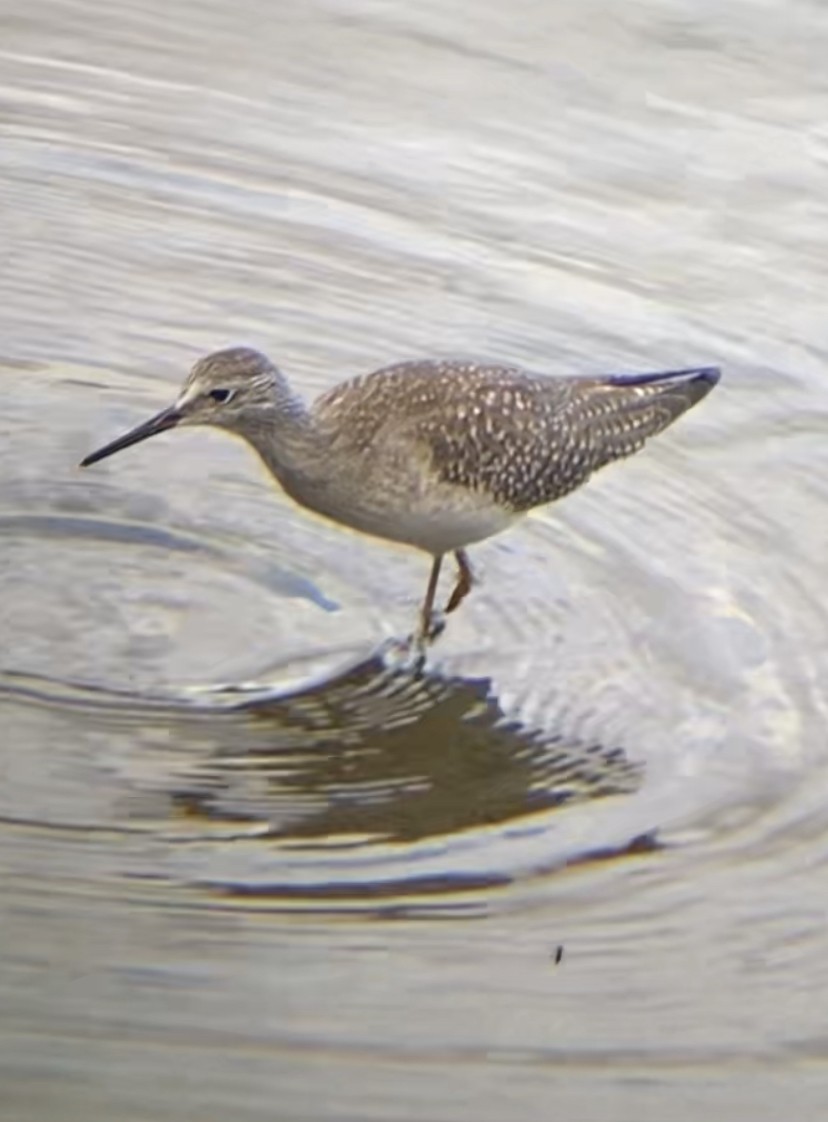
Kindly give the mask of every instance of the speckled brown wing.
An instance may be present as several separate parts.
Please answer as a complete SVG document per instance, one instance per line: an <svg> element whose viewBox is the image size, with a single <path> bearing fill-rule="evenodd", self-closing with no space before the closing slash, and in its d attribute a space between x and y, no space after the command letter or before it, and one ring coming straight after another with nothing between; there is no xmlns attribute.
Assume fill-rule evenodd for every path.
<svg viewBox="0 0 828 1122"><path fill-rule="evenodd" d="M662 431L709 392L719 379L718 371L710 368L596 379L537 377L499 368L482 368L472 390L455 398L452 408L419 421L419 433L430 443L435 471L442 480L489 493L497 502L517 512L556 500L584 483L592 473L608 463L638 451L650 437Z"/></svg>
<svg viewBox="0 0 828 1122"><path fill-rule="evenodd" d="M461 361L439 361L423 360L399 363L337 385L317 399L311 407L315 420L332 434L332 438L348 444L352 449L369 452L388 440L410 441L416 433L430 446L442 429L451 429L455 440L462 442L467 432L470 402L483 404L486 392L498 386L531 383L534 379L518 369Z"/></svg>
<svg viewBox="0 0 828 1122"><path fill-rule="evenodd" d="M314 404L313 413L338 444L366 456L393 447L427 452L436 479L491 496L498 503L517 512L555 500L581 485L599 467L640 450L647 438L659 432L709 392L718 379L718 372L709 369L613 376L598 379L541 377L516 368L461 361L400 363L335 387Z"/></svg>

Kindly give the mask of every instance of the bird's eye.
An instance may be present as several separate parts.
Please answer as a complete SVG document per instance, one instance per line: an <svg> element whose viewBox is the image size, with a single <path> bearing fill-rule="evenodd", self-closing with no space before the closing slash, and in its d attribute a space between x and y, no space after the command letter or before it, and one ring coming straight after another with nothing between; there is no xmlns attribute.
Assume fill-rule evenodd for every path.
<svg viewBox="0 0 828 1122"><path fill-rule="evenodd" d="M217 388L210 391L208 395L214 402L222 404L227 402L232 398L234 391L227 388Z"/></svg>

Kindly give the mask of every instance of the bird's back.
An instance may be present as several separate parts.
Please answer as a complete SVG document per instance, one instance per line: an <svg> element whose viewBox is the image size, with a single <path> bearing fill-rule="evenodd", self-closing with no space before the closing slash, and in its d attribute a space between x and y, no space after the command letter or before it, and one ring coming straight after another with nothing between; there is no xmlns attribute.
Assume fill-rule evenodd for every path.
<svg viewBox="0 0 828 1122"><path fill-rule="evenodd" d="M647 374L615 375L595 378L538 376L518 368L459 361L424 361L398 364L341 384L318 399L311 410L317 423L346 454L354 458L381 456L385 448L418 451L415 461L427 463L434 480L484 494L503 507L519 512L552 501L580 486L597 468L638 451L649 437L663 430L712 390L720 375L714 367Z"/></svg>

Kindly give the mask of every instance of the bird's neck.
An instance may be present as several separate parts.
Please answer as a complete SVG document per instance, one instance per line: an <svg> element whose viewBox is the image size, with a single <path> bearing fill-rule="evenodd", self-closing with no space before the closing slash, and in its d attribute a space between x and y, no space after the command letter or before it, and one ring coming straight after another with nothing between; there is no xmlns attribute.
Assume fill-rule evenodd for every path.
<svg viewBox="0 0 828 1122"><path fill-rule="evenodd" d="M237 430L257 452L267 468L291 495L306 482L312 482L323 456L322 442L314 428L311 416L303 400L285 382L274 390L272 404L258 409L243 419Z"/></svg>

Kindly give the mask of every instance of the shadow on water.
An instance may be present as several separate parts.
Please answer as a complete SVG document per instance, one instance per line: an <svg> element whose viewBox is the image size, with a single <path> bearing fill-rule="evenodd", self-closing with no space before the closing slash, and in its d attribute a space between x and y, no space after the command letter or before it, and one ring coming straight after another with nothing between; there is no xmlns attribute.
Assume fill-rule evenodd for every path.
<svg viewBox="0 0 828 1122"><path fill-rule="evenodd" d="M220 687L175 699L146 699L7 673L0 678L0 689L11 699L57 703L65 713L73 705L87 725L137 724L138 753L151 750L163 729L169 736L165 765L154 771L152 787L166 789L169 815L207 824L260 825L256 837L295 841L340 838L406 843L500 824L577 801L631 793L639 788L644 770L620 746L582 740L559 731L528 728L504 712L489 680L448 677L420 666L390 666L383 650L329 679L278 696L259 687L253 699L233 701L233 687ZM142 778L131 778L132 795L140 792Z"/></svg>
<svg viewBox="0 0 828 1122"><path fill-rule="evenodd" d="M176 804L194 814L221 818L233 804L241 777L255 778L262 800L248 806L253 818L269 817L268 793L281 801L290 796L317 804L288 830L295 839L351 834L401 843L502 822L574 801L630 792L638 788L642 771L619 747L579 741L554 732L528 729L504 713L488 679L447 678L413 669L389 669L380 655L315 688L282 699L253 701L232 718L225 735L218 731L203 783L175 793ZM281 835L283 828L274 823L273 832Z"/></svg>

